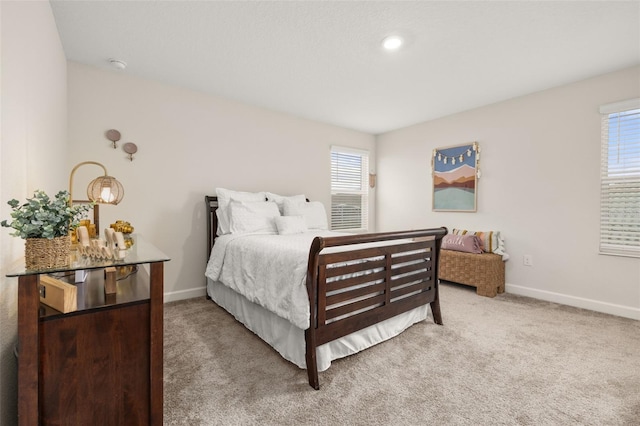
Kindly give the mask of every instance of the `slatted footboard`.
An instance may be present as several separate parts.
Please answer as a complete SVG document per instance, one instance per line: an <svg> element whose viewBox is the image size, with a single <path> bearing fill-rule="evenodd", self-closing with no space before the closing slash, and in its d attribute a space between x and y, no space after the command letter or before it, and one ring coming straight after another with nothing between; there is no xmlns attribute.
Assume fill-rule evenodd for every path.
<svg viewBox="0 0 640 426"><path fill-rule="evenodd" d="M396 232L334 237L316 237L310 247L307 280L310 305L311 327L305 331L306 343L306 360L309 382L312 387L319 389L316 354L316 347L423 305L430 304L434 320L438 324L442 324L438 295L438 258L441 240L447 232L446 227L417 231Z"/></svg>

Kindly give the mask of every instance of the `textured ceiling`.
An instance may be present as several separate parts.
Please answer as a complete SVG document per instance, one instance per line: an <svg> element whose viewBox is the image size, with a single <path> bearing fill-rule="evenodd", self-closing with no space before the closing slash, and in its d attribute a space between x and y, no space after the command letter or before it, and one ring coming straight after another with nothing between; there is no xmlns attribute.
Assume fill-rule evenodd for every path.
<svg viewBox="0 0 640 426"><path fill-rule="evenodd" d="M129 63L124 73L164 82L335 125L375 134L640 64L640 2L590 1L402 1L100 1L52 1L52 7L67 59L107 69L109 58L117 58ZM388 34L399 33L409 41L401 51L383 52L379 42Z"/></svg>

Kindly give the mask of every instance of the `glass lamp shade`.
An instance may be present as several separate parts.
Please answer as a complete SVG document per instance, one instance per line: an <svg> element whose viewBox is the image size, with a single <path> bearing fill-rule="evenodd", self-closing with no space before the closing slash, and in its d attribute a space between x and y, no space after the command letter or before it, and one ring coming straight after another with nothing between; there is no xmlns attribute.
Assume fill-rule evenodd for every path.
<svg viewBox="0 0 640 426"><path fill-rule="evenodd" d="M87 188L87 195L89 200L104 204L112 204L116 205L124 198L124 190L122 185L118 180L113 177L105 175L97 178L90 182Z"/></svg>

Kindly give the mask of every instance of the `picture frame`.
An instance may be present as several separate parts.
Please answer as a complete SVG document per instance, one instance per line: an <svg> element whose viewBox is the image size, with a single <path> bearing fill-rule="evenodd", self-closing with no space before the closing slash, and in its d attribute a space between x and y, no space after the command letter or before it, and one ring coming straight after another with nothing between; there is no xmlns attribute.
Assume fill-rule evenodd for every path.
<svg viewBox="0 0 640 426"><path fill-rule="evenodd" d="M477 212L477 205L478 179L480 174L479 167L480 148L477 142L467 144L433 149L432 159L432 211L437 212L441 211L456 212Z"/></svg>
<svg viewBox="0 0 640 426"><path fill-rule="evenodd" d="M95 238L99 237L100 232L99 213L99 204L95 203L91 207L87 213L85 214L85 218L90 220L93 219L92 224L95 225ZM91 200L72 200L72 204L92 204Z"/></svg>

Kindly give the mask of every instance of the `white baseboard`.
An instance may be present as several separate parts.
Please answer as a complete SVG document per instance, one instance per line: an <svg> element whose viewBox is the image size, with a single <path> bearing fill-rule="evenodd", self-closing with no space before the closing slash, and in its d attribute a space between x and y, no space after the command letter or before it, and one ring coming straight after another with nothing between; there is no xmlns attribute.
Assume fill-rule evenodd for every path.
<svg viewBox="0 0 640 426"><path fill-rule="evenodd" d="M506 283L505 291L512 294L524 296L575 307L637 320L640 320L640 308L613 304L595 300L583 298L557 293L520 286Z"/></svg>
<svg viewBox="0 0 640 426"><path fill-rule="evenodd" d="M506 283L505 291L512 294L530 297L537 299L580 308L637 320L640 320L640 309L628 306L619 305L578 297L520 286ZM206 296L206 287L203 286L195 288L166 293L164 295L164 303L187 299Z"/></svg>
<svg viewBox="0 0 640 426"><path fill-rule="evenodd" d="M204 287L199 287L190 289L164 293L164 303L193 298L206 296L206 287L202 286Z"/></svg>

